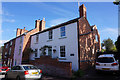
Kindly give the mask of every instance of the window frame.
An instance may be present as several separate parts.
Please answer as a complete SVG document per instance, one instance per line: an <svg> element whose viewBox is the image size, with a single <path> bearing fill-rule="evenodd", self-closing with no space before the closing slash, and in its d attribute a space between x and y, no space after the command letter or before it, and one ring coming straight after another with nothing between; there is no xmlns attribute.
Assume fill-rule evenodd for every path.
<svg viewBox="0 0 120 80"><path fill-rule="evenodd" d="M36 37L36 43L38 43L39 39L39 34L37 34Z"/></svg>
<svg viewBox="0 0 120 80"><path fill-rule="evenodd" d="M9 50L9 55L11 55L11 49L12 51L11 46Z"/></svg>
<svg viewBox="0 0 120 80"><path fill-rule="evenodd" d="M11 40L10 42L10 46L12 46L13 42Z"/></svg>
<svg viewBox="0 0 120 80"><path fill-rule="evenodd" d="M61 46L60 47L60 53L59 57L62 58L66 58L66 49L65 45ZM64 53L64 57L61 56L61 53ZM61 49L62 51L61 47L64 47L62 52Z"/></svg>
<svg viewBox="0 0 120 80"><path fill-rule="evenodd" d="M39 57L38 56L38 49L35 49L35 58ZM36 57L36 55L37 55L37 56Z"/></svg>
<svg viewBox="0 0 120 80"><path fill-rule="evenodd" d="M7 52L5 52L4 58L7 58Z"/></svg>
<svg viewBox="0 0 120 80"><path fill-rule="evenodd" d="M21 44L23 40L22 39L22 35L20 38L20 42Z"/></svg>
<svg viewBox="0 0 120 80"><path fill-rule="evenodd" d="M53 30L49 30L51 31L48 31L48 39L51 40L53 39Z"/></svg>
<svg viewBox="0 0 120 80"><path fill-rule="evenodd" d="M64 26L62 27L60 27L60 37L66 37L66 27Z"/></svg>
<svg viewBox="0 0 120 80"><path fill-rule="evenodd" d="M19 48L19 56L21 53L22 47L20 45Z"/></svg>

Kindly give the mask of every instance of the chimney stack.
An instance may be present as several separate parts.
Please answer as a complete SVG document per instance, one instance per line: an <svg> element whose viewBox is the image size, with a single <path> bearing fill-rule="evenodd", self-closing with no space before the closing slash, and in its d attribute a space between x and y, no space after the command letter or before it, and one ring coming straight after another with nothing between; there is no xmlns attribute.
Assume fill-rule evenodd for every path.
<svg viewBox="0 0 120 80"><path fill-rule="evenodd" d="M40 31L44 30L45 28L45 22L46 24L45 19L44 17L43 20L39 21L41 20L36 20L35 28L36 28Z"/></svg>
<svg viewBox="0 0 120 80"><path fill-rule="evenodd" d="M40 20L36 20L35 23L35 28L39 28L40 24Z"/></svg>
<svg viewBox="0 0 120 80"><path fill-rule="evenodd" d="M79 8L79 13L80 17L84 17L87 18L86 13L86 8L83 3Z"/></svg>

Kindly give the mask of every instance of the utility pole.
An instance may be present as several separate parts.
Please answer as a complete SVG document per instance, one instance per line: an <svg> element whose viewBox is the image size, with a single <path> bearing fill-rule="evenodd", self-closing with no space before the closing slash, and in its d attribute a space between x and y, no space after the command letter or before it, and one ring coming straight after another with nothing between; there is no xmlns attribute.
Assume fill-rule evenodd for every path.
<svg viewBox="0 0 120 80"><path fill-rule="evenodd" d="M115 5L118 5L118 36L120 36L120 0L117 0L113 2Z"/></svg>

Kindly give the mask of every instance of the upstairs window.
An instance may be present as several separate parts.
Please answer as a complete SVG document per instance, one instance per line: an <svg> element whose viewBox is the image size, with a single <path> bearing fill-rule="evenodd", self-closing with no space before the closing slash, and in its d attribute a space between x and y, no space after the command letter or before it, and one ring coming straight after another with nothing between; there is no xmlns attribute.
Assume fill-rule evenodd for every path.
<svg viewBox="0 0 120 80"><path fill-rule="evenodd" d="M96 42L98 42L98 36L96 34L95 37Z"/></svg>
<svg viewBox="0 0 120 80"><path fill-rule="evenodd" d="M9 55L11 55L11 47L9 50Z"/></svg>
<svg viewBox="0 0 120 80"><path fill-rule="evenodd" d="M12 41L10 41L10 46L12 46Z"/></svg>
<svg viewBox="0 0 120 80"><path fill-rule="evenodd" d="M66 26L60 28L60 33L61 37L65 37L66 36L65 27Z"/></svg>
<svg viewBox="0 0 120 80"><path fill-rule="evenodd" d="M65 57L65 46L60 46L60 57Z"/></svg>
<svg viewBox="0 0 120 80"><path fill-rule="evenodd" d="M22 37L20 37L20 43L22 43Z"/></svg>
<svg viewBox="0 0 120 80"><path fill-rule="evenodd" d="M38 33L36 36L36 43L38 43L39 37Z"/></svg>
<svg viewBox="0 0 120 80"><path fill-rule="evenodd" d="M53 31L51 31L53 30L49 31L49 39L52 39Z"/></svg>
<svg viewBox="0 0 120 80"><path fill-rule="evenodd" d="M21 45L19 48L19 54L21 54Z"/></svg>
<svg viewBox="0 0 120 80"><path fill-rule="evenodd" d="M5 54L4 58L7 58L7 52L5 52Z"/></svg>

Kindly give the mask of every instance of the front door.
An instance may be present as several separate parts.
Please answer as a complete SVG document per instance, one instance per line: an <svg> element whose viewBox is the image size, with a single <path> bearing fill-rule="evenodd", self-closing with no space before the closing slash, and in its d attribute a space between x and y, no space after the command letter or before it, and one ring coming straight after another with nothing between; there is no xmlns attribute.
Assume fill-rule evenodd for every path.
<svg viewBox="0 0 120 80"><path fill-rule="evenodd" d="M52 46L49 46L48 49L48 56L52 56Z"/></svg>

